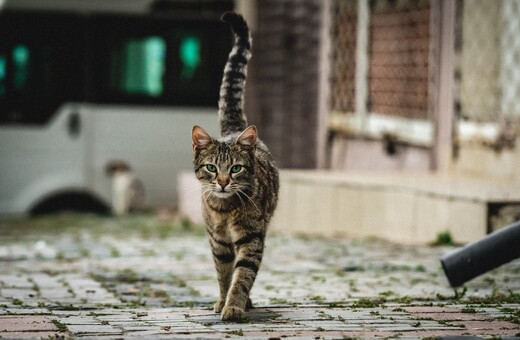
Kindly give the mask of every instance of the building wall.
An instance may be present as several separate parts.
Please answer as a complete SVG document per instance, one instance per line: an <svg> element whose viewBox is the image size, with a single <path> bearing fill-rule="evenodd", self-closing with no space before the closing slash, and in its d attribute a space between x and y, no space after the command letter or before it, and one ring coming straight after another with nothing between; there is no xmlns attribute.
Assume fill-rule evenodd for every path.
<svg viewBox="0 0 520 340"><path fill-rule="evenodd" d="M463 117L470 119L492 120L494 115L499 111L498 75L500 54L498 54L500 25L499 15L500 1L475 0L470 2L464 1L462 8L462 13L459 13L459 19L462 23L462 35L461 48L459 52L459 70L461 79L460 90L460 103Z"/></svg>
<svg viewBox="0 0 520 340"><path fill-rule="evenodd" d="M279 167L288 168L315 168L317 164L318 92L321 13L322 2L318 0L289 0L285 1L269 0L258 1L256 12L257 29L254 33L253 54L249 71L249 85L246 97L246 110L250 123L257 125L261 139L268 145Z"/></svg>
<svg viewBox="0 0 520 340"><path fill-rule="evenodd" d="M494 1L477 0L462 2L457 14L461 24L457 37L457 72L460 76L460 85L455 90L456 101L459 105L456 135L454 140L455 152L451 160L449 171L454 173L472 176L477 176L511 182L520 182L520 174L518 170L520 163L520 153L518 140L520 133L520 49L520 3L514 0Z"/></svg>
<svg viewBox="0 0 520 340"><path fill-rule="evenodd" d="M334 170L373 171L429 171L431 168L431 152L429 148L422 148L401 144L395 144L390 141L366 140L342 138L335 138L331 145L330 168Z"/></svg>
<svg viewBox="0 0 520 340"><path fill-rule="evenodd" d="M520 118L520 24L520 2L515 0L502 0L501 16L502 30L500 37L500 66L501 64L499 79L501 90L501 112L507 116L516 118Z"/></svg>

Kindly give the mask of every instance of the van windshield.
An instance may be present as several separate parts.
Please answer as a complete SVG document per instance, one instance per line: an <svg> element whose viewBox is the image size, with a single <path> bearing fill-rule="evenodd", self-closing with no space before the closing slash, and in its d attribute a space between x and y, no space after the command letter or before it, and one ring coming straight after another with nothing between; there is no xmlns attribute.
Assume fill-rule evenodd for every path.
<svg viewBox="0 0 520 340"><path fill-rule="evenodd" d="M229 30L216 20L173 19L150 17L99 15L82 16L63 13L2 13L0 17L0 124L44 124L50 119L60 106L68 102L86 102L112 104L187 106L216 107L218 98L218 90L223 68L231 42Z"/></svg>
<svg viewBox="0 0 520 340"><path fill-rule="evenodd" d="M42 17L31 15L3 15L0 20L0 123L44 123L49 117L63 102L80 100L83 92L83 71L81 38L82 34L76 21L72 18L63 18L56 20L51 16Z"/></svg>

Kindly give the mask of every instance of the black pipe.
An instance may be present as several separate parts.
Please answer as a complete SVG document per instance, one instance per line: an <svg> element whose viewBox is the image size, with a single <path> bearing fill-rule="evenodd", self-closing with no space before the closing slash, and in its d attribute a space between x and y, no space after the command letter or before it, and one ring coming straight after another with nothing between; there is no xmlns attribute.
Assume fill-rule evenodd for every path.
<svg viewBox="0 0 520 340"><path fill-rule="evenodd" d="M514 259L520 257L520 220L510 225L502 228L494 232L479 240L469 244L455 251L444 256L440 260L445 273L451 286L456 287L461 285L477 276L513 260Z"/></svg>

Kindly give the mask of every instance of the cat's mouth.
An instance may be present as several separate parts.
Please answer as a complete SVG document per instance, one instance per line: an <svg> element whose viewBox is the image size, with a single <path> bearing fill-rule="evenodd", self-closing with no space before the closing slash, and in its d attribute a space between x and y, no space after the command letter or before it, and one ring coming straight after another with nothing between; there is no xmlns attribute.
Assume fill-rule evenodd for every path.
<svg viewBox="0 0 520 340"><path fill-rule="evenodd" d="M213 190L212 195L219 198L228 198L234 194L235 193L223 190L219 190L221 191L214 191Z"/></svg>

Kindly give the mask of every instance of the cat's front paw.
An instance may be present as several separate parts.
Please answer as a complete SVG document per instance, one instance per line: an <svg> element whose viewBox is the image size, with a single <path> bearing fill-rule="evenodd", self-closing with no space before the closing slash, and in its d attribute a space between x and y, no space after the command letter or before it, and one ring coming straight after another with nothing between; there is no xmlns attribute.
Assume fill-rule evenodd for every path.
<svg viewBox="0 0 520 340"><path fill-rule="evenodd" d="M222 311L221 316L222 320L226 321L227 320L234 320L243 319L245 315L245 311L242 309L238 307L234 306L226 306Z"/></svg>
<svg viewBox="0 0 520 340"><path fill-rule="evenodd" d="M222 310L225 304L225 300L224 300L220 298L215 302L214 306L213 304L213 309L215 313L221 313Z"/></svg>
<svg viewBox="0 0 520 340"><path fill-rule="evenodd" d="M250 298L248 298L246 305L246 310L250 310L250 309L254 308L253 304Z"/></svg>

